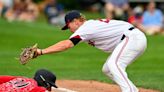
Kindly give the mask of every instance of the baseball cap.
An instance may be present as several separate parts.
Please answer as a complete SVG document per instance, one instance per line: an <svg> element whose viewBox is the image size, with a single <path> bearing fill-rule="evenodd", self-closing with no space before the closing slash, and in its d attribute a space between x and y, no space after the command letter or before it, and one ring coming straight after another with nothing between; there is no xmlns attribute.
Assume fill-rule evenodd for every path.
<svg viewBox="0 0 164 92"><path fill-rule="evenodd" d="M57 88L56 84L55 86L56 78L55 74L54 74L51 72L45 69L41 69L37 71L34 76L34 80L36 80L38 84L38 86L42 86L46 88L49 87L53 86L53 87Z"/></svg>
<svg viewBox="0 0 164 92"><path fill-rule="evenodd" d="M68 29L68 24L76 18L77 18L81 17L81 13L80 12L76 10L71 10L73 11L68 11L70 12L66 13L65 18L65 25L66 26L62 27L62 30L64 30Z"/></svg>

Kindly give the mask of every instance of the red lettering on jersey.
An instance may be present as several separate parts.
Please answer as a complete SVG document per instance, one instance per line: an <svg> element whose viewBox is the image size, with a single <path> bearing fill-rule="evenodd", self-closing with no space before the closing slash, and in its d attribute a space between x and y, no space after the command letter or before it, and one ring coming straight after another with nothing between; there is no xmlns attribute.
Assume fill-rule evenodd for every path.
<svg viewBox="0 0 164 92"><path fill-rule="evenodd" d="M95 41L93 41L89 40L88 43L89 45L94 46L95 46Z"/></svg>
<svg viewBox="0 0 164 92"><path fill-rule="evenodd" d="M107 23L111 22L110 21L110 19L99 19L99 21Z"/></svg>

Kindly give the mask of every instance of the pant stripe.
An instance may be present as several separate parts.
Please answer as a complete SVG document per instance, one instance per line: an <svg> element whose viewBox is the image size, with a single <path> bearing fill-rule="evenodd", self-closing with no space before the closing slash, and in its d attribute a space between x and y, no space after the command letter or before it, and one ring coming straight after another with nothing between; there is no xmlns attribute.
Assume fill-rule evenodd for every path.
<svg viewBox="0 0 164 92"><path fill-rule="evenodd" d="M128 81L122 72L117 63L118 63L118 60L123 51L127 44L129 40L128 36L127 38L126 36L126 41L122 48L121 49L116 59L115 63L118 69L118 70L121 74L124 79L127 83L130 89L130 92L132 92L132 89Z"/></svg>

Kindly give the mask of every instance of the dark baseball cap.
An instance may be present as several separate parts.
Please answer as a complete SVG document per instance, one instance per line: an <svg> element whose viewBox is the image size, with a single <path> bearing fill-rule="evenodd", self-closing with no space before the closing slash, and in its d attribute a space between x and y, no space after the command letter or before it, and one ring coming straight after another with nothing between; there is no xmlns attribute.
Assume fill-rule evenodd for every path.
<svg viewBox="0 0 164 92"><path fill-rule="evenodd" d="M77 18L81 17L81 13L80 12L76 10L71 10L73 11L68 11L70 12L66 13L65 18L65 25L66 26L62 27L62 30L64 30L68 29L68 24L76 18Z"/></svg>
<svg viewBox="0 0 164 92"><path fill-rule="evenodd" d="M41 69L37 71L36 72L34 76L34 80L36 80L38 85L38 86L42 86L46 88L53 86L53 87L57 88L56 84L55 86L56 78L55 74L54 74L51 72L45 69Z"/></svg>

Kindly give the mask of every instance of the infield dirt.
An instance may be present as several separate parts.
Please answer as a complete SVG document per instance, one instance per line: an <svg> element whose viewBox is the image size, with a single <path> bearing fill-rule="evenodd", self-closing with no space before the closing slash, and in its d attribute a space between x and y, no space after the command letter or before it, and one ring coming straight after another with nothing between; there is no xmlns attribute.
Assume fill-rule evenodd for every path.
<svg viewBox="0 0 164 92"><path fill-rule="evenodd" d="M56 84L60 87L66 88L72 90L79 92L121 92L118 86L113 84L104 83L90 80L91 81L76 80L57 80ZM158 90L154 90L150 89L139 88L139 92L159 92Z"/></svg>

